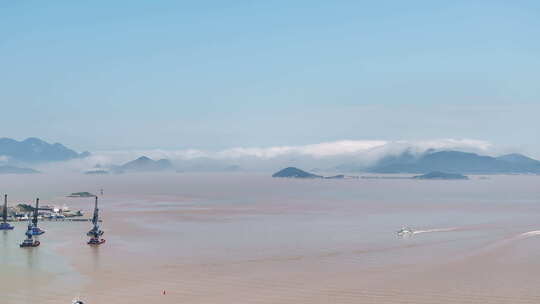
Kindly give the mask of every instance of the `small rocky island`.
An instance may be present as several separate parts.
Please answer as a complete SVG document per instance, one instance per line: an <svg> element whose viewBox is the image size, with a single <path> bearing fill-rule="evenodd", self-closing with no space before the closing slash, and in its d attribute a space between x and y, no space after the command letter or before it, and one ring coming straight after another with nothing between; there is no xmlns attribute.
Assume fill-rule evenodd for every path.
<svg viewBox="0 0 540 304"><path fill-rule="evenodd" d="M101 169L97 169L99 170L89 170L84 172L84 174L89 175L100 175L109 174L109 171Z"/></svg>
<svg viewBox="0 0 540 304"><path fill-rule="evenodd" d="M319 178L323 178L323 176L318 175L310 173L294 167L289 167L284 169L283 169L272 175L272 177L277 178L301 178L308 179Z"/></svg>
<svg viewBox="0 0 540 304"><path fill-rule="evenodd" d="M304 171L295 167L289 167L284 169L283 169L272 175L272 177L277 178L289 178L312 179L356 179L359 177L353 176L347 176L342 174L333 176L324 176L318 175Z"/></svg>
<svg viewBox="0 0 540 304"><path fill-rule="evenodd" d="M459 174L453 173L447 173L435 171L436 172L432 172L422 175L414 176L413 179L428 180L466 180L470 179L467 176Z"/></svg>
<svg viewBox="0 0 540 304"><path fill-rule="evenodd" d="M66 197L77 198L95 197L97 196L93 194L88 192L74 192L76 193L72 193Z"/></svg>

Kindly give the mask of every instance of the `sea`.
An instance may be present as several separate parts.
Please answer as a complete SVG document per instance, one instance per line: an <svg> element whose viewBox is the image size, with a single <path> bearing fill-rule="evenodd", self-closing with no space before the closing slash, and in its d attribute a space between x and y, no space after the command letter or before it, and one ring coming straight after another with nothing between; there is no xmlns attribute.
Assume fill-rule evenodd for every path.
<svg viewBox="0 0 540 304"><path fill-rule="evenodd" d="M0 304L63 304L79 297L87 304L192 303L196 304L265 303L449 303L540 303L540 176L516 175L470 176L470 180L352 179L341 180L304 179L276 179L265 173L238 173L153 173L106 175L56 174L0 175L0 192L9 194L9 204L30 203L39 196L42 205L68 206L73 210L82 210L87 218L92 216L94 198L68 198L69 193L85 191L99 194L99 206L106 243L98 247L88 246L86 232L92 227L89 222L39 222L40 227L47 232L38 238L42 244L36 248L19 248L27 223L16 223L14 231L0 231ZM401 238L396 232L405 225L414 232Z"/></svg>

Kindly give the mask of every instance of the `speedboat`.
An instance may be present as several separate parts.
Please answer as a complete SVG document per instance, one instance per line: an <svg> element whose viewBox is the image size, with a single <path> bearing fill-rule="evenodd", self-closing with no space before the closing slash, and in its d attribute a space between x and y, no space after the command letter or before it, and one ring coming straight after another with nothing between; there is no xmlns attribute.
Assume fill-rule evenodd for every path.
<svg viewBox="0 0 540 304"><path fill-rule="evenodd" d="M414 232L411 228L404 226L399 230L397 231L397 235L400 236L409 236L414 234Z"/></svg>

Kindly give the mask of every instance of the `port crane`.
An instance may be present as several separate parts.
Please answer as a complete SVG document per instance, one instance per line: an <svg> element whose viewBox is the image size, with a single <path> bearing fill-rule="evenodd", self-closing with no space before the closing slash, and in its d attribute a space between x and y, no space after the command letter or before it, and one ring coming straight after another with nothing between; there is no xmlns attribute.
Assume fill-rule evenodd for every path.
<svg viewBox="0 0 540 304"><path fill-rule="evenodd" d="M7 221L8 210L7 207L7 195L8 194L4 195L4 204L2 214L2 221L0 224L0 230L13 230L14 228L14 226L10 225Z"/></svg>
<svg viewBox="0 0 540 304"><path fill-rule="evenodd" d="M33 210L33 214L31 222L28 227L28 231L30 231L32 235L40 235L45 233L45 231L38 227L38 213L40 209L39 206L39 198L37 198L35 207Z"/></svg>
<svg viewBox="0 0 540 304"><path fill-rule="evenodd" d="M27 231L25 232L26 238L20 245L21 248L32 247L37 247L40 245L40 241L36 240L34 240L34 236L40 235L46 232L37 226L38 222L39 200L39 198L37 198L35 207L33 211L33 215L29 220Z"/></svg>
<svg viewBox="0 0 540 304"><path fill-rule="evenodd" d="M105 241L105 240L100 237L105 233L100 229L99 222L99 214L98 201L98 197L96 194L95 199L95 204L93 216L92 221L93 226L92 228L87 234L90 238L90 240L86 243L89 245L100 245L106 242Z"/></svg>

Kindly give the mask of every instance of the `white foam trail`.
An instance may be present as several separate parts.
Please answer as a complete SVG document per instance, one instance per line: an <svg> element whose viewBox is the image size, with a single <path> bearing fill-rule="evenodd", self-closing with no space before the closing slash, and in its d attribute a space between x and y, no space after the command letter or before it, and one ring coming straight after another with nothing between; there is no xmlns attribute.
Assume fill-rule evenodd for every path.
<svg viewBox="0 0 540 304"><path fill-rule="evenodd" d="M445 228L437 229L419 230L413 231L413 234L429 233L440 232L446 232L455 231L459 229L457 227L453 227L451 228Z"/></svg>
<svg viewBox="0 0 540 304"><path fill-rule="evenodd" d="M535 230L537 231L532 231L524 233L523 232L520 236L521 238L525 238L535 236L539 236L540 234L540 230Z"/></svg>
<svg viewBox="0 0 540 304"><path fill-rule="evenodd" d="M535 231L531 231L511 236L495 241L485 246L471 252L467 253L460 257L464 259L469 258L476 256L493 253L500 249L508 246L512 246L514 243L531 237L540 236L540 229Z"/></svg>
<svg viewBox="0 0 540 304"><path fill-rule="evenodd" d="M540 230L535 230L537 231L532 231L523 233L515 236L500 240L490 245L486 246L485 250L492 250L503 246L507 246L512 243L521 240L536 236L540 236Z"/></svg>

